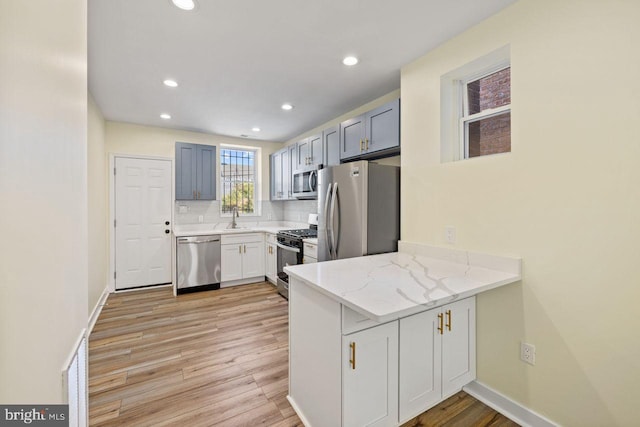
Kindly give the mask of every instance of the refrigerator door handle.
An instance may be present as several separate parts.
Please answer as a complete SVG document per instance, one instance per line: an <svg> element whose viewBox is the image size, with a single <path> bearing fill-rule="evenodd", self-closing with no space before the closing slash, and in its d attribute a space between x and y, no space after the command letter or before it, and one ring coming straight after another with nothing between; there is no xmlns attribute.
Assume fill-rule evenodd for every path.
<svg viewBox="0 0 640 427"><path fill-rule="evenodd" d="M338 187L337 182L334 186L334 196L336 205L337 215L337 228L335 232L332 227L332 231L334 234L334 241L333 243L335 259L338 259L338 249L340 244L341 222L341 212L340 197L338 193Z"/></svg>
<svg viewBox="0 0 640 427"><path fill-rule="evenodd" d="M325 240L328 246L329 254L330 259L333 259L332 244L329 233L331 229L332 225L330 225L329 218L329 204L331 199L332 191L332 184L330 183L327 190L324 209L324 217L325 225L324 229L325 235Z"/></svg>
<svg viewBox="0 0 640 427"><path fill-rule="evenodd" d="M331 198L330 219L329 219L331 226L330 230L331 236L331 244L333 248L333 252L332 259L337 259L338 257L337 251L339 242L336 239L336 231L333 227L334 223L334 219L336 211L336 201L338 197L338 186L337 182L334 182L333 189L333 193ZM340 231L340 224L338 223L338 227L337 231L338 235ZM338 215L338 222L339 222L339 213Z"/></svg>

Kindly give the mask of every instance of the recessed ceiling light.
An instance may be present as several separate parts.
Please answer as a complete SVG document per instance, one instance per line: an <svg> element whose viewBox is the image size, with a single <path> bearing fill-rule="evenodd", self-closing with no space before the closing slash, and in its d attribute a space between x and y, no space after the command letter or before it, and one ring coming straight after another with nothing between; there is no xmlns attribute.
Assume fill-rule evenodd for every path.
<svg viewBox="0 0 640 427"><path fill-rule="evenodd" d="M348 66L352 66L357 64L358 63L358 59L356 57L352 56L348 56L343 59L343 64Z"/></svg>
<svg viewBox="0 0 640 427"><path fill-rule="evenodd" d="M281 108L284 110L292 110L293 108L294 107L290 104L286 103L281 106Z"/></svg>
<svg viewBox="0 0 640 427"><path fill-rule="evenodd" d="M252 130L254 132L260 132L261 129L258 127L253 127Z"/></svg>
<svg viewBox="0 0 640 427"><path fill-rule="evenodd" d="M174 88L178 86L178 84L175 80L169 79L167 79L163 81L164 85Z"/></svg>
<svg viewBox="0 0 640 427"><path fill-rule="evenodd" d="M171 115L164 113L160 115L161 118L165 120L171 119Z"/></svg>
<svg viewBox="0 0 640 427"><path fill-rule="evenodd" d="M172 3L177 7L183 10L188 10L186 11L192 10L195 8L195 4L194 0L172 0Z"/></svg>

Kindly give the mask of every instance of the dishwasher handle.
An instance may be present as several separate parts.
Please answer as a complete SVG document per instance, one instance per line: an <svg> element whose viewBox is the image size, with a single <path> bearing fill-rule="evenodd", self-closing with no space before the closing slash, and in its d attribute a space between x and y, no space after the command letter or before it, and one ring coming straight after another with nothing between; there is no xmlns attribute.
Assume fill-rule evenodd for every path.
<svg viewBox="0 0 640 427"><path fill-rule="evenodd" d="M191 240L188 238L180 238L177 240L179 245L180 244L199 244L206 243L219 242L220 240L220 236L209 239L203 240Z"/></svg>

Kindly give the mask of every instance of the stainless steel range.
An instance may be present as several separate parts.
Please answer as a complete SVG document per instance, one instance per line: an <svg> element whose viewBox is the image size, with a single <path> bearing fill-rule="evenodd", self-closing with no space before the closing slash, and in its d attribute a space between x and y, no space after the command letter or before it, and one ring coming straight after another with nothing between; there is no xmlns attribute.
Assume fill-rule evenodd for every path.
<svg viewBox="0 0 640 427"><path fill-rule="evenodd" d="M289 265L293 265L302 264L303 256L303 239L312 238L317 238L317 225L311 224L309 229L305 229L283 230L277 233L277 262L278 266L277 275L278 276L277 285L278 292L284 297L288 299L288 292L289 280L288 275L282 270Z"/></svg>

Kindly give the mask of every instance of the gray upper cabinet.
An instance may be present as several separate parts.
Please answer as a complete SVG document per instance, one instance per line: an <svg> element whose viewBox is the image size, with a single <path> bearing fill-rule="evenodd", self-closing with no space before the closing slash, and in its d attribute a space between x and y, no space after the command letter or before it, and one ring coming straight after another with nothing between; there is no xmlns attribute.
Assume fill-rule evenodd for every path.
<svg viewBox="0 0 640 427"><path fill-rule="evenodd" d="M296 148L295 165L294 170L295 172L308 170L311 169L317 169L318 165L322 164L323 160L323 135L321 132L320 134L314 135L299 141L295 144Z"/></svg>
<svg viewBox="0 0 640 427"><path fill-rule="evenodd" d="M326 166L332 166L340 164L340 137L339 126L334 126L323 131L324 148L323 163Z"/></svg>
<svg viewBox="0 0 640 427"><path fill-rule="evenodd" d="M340 123L340 160L359 158L367 159L397 154L400 149L400 100L396 99L364 114Z"/></svg>
<svg viewBox="0 0 640 427"><path fill-rule="evenodd" d="M216 194L216 167L217 163L216 150L215 146L202 145L176 142L175 149L175 171L176 185L175 194L176 200L215 200Z"/></svg>
<svg viewBox="0 0 640 427"><path fill-rule="evenodd" d="M292 156L295 155L295 144L292 146L286 147L270 155L270 181L271 185L270 192L270 200L287 200L292 199L291 182L291 176Z"/></svg>

